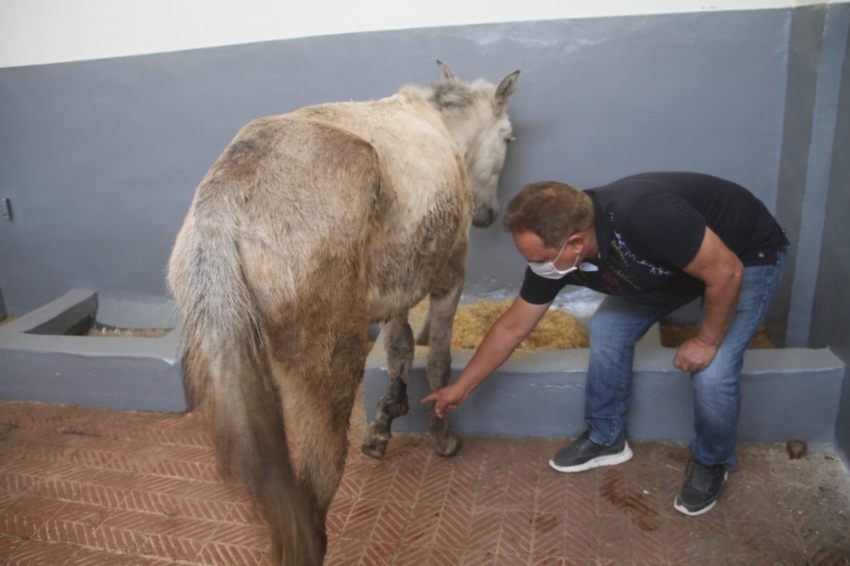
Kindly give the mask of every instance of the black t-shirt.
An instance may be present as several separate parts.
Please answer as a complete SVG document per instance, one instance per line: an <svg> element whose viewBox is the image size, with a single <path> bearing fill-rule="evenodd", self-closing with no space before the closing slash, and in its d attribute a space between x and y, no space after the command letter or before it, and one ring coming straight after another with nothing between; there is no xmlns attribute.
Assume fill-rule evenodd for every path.
<svg viewBox="0 0 850 566"><path fill-rule="evenodd" d="M761 201L744 188L732 182L703 174L676 172L661 172L634 175L601 187L585 191L592 199L595 211L595 229L599 250L599 258L584 258L597 266L597 270L578 270L556 280L540 277L527 268L519 296L531 304L545 304L553 301L565 285L580 285L606 294L625 295L653 291L696 297L704 292L704 284L682 271L696 256L708 226L737 255L745 266L768 265L777 262L776 251L790 245L783 231Z"/></svg>

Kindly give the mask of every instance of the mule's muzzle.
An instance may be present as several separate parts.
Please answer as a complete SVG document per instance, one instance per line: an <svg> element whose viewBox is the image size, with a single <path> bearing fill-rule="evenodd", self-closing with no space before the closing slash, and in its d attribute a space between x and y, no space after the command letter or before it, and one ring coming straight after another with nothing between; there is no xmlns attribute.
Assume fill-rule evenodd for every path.
<svg viewBox="0 0 850 566"><path fill-rule="evenodd" d="M474 211L472 222L473 226L481 228L487 228L493 223L497 215L496 211L491 207L480 207Z"/></svg>

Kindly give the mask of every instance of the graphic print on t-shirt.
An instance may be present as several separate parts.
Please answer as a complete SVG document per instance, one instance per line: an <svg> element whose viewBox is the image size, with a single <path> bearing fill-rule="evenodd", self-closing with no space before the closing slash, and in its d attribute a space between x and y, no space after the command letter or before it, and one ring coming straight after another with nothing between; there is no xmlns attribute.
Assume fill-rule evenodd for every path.
<svg viewBox="0 0 850 566"><path fill-rule="evenodd" d="M609 214L607 219L611 236L609 253L599 266L599 271L593 272L580 272L573 275L571 283L581 285L606 294L617 295L626 295L653 289L663 283L670 277L679 274L669 268L657 265L645 259L637 257L631 250L620 232L614 228L614 214Z"/></svg>
<svg viewBox="0 0 850 566"><path fill-rule="evenodd" d="M648 269L650 274L657 275L672 276L674 272L666 268L655 265L648 261L639 258L633 254L626 244L623 238L619 232L614 229L614 244L612 244L615 248L619 249L624 258L631 263L642 266Z"/></svg>

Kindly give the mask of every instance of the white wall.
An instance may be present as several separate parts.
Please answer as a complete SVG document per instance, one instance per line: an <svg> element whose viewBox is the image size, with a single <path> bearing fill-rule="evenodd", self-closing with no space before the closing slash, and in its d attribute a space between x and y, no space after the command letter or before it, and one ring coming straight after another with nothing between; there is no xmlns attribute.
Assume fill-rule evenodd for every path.
<svg viewBox="0 0 850 566"><path fill-rule="evenodd" d="M812 4L850 2L844 0L720 0L707 4L702 0L575 0L568 1L542 0L505 1L483 0L430 0L426 2L403 2L394 0L143 0L0 0L0 68L162 52L290 38L357 32L487 23L644 14L783 8Z"/></svg>

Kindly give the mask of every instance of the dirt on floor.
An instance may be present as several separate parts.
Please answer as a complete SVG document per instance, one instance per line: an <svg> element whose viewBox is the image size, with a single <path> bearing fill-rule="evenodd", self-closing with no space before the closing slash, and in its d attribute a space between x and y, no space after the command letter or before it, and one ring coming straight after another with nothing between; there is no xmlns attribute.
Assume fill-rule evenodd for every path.
<svg viewBox="0 0 850 566"><path fill-rule="evenodd" d="M784 444L740 444L736 449L743 470L753 458L762 458L768 471L765 476L732 472L730 482L745 479L742 485L730 484L729 490L759 506L758 513L764 523L761 527L747 526L767 540L766 563L825 565L850 565L850 478L847 468L831 445L825 444L810 447L809 452L799 459L791 459ZM800 550L806 541L818 541L819 549L804 561L800 559ZM781 522L785 523L784 532L776 532L770 526ZM745 521L747 517L736 517L736 521Z"/></svg>

